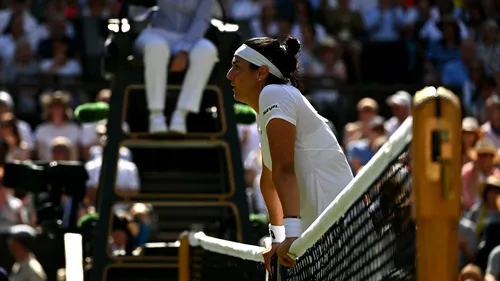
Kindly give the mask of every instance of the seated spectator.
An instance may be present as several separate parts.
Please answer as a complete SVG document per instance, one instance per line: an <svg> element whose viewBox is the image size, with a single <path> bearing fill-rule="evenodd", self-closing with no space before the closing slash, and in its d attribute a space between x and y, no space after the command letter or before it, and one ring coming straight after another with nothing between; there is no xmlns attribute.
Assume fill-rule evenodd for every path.
<svg viewBox="0 0 500 281"><path fill-rule="evenodd" d="M384 127L384 119L378 116L373 118L370 122L370 132L367 138L351 142L347 147L346 156L355 174L360 170L362 166L366 165L370 159L371 159L378 149L378 145L374 145L375 141L377 141L380 137L384 137L386 134Z"/></svg>
<svg viewBox="0 0 500 281"><path fill-rule="evenodd" d="M316 50L317 46L316 38L314 33L314 29L309 25L305 25L307 26L303 26L301 30L303 38L303 41L301 41L301 47L302 51L299 55L299 60L300 68L304 75L309 76L313 76L317 75L317 71L318 67L321 63L319 62L317 57L314 52Z"/></svg>
<svg viewBox="0 0 500 281"><path fill-rule="evenodd" d="M390 106L393 117L390 118L384 125L386 131L389 136L393 134L399 127L411 114L412 100L412 96L408 92L404 91L399 91L394 94L388 98L387 103Z"/></svg>
<svg viewBox="0 0 500 281"><path fill-rule="evenodd" d="M483 272L486 272L490 255L496 246L500 246L500 196L497 195L497 212L489 211L485 217L483 221L483 228L482 233L479 233L480 237L479 248L477 256L476 264L481 268ZM500 194L500 191L497 193Z"/></svg>
<svg viewBox="0 0 500 281"><path fill-rule="evenodd" d="M253 18L250 22L250 28L252 32L252 37L273 37L277 36L278 32L278 24L276 19L277 17L275 2L271 0L267 0L262 2L262 8L259 16Z"/></svg>
<svg viewBox="0 0 500 281"><path fill-rule="evenodd" d="M315 38L319 41L323 41L327 35L325 28L320 24L316 22L315 15L310 3L310 1L304 0L300 0L295 2L296 20L292 27L290 35L296 38L300 41L304 41L303 40L301 32L303 26L311 26L314 30Z"/></svg>
<svg viewBox="0 0 500 281"><path fill-rule="evenodd" d="M97 122L96 129L96 133L98 141L97 141L96 145L92 146L89 150L88 155L88 161L93 160L97 158L101 158L103 154L103 148L105 145L107 140L106 131L107 121L101 121ZM132 152L126 147L122 146L119 150L119 158L129 161L133 161ZM128 127L126 127L124 122L123 128L124 132L128 134Z"/></svg>
<svg viewBox="0 0 500 281"><path fill-rule="evenodd" d="M0 230L5 231L9 227L14 225L23 223L21 216L21 210L23 206L22 201L14 196L12 190L6 187L0 186Z"/></svg>
<svg viewBox="0 0 500 281"><path fill-rule="evenodd" d="M431 42L428 44L426 57L433 65L438 73L441 73L444 65L448 62L460 59L460 47L462 39L460 37L459 28L456 22L452 19L449 19L441 23L440 27L443 32L443 38L439 40Z"/></svg>
<svg viewBox="0 0 500 281"><path fill-rule="evenodd" d="M198 113L204 89L211 75L212 70L217 60L217 50L214 44L203 37L210 24L210 14L206 11L211 11L215 0L191 0L186 2L182 6L170 1L159 1L159 8L151 22L151 27L144 30L136 41L137 49L144 54L145 80L148 108L150 112L149 132L154 133L168 132L168 129L164 114L167 79L167 66L171 60L170 71L177 72L187 70L177 104L170 123L170 131L182 134L186 134L186 118L189 113Z"/></svg>
<svg viewBox="0 0 500 281"><path fill-rule="evenodd" d="M453 2L444 0L446 1L438 1L436 6L431 9L430 17L420 30L419 35L420 39L427 41L435 42L440 40L447 36L443 34L445 33L441 27L444 22L454 21L458 29L458 35L460 39L464 39L469 38L468 30L464 23L460 18L460 10L454 8Z"/></svg>
<svg viewBox="0 0 500 281"><path fill-rule="evenodd" d="M442 71L442 81L444 85L457 86L457 85L461 86L470 80L469 72L472 67L474 62L476 61L475 56L476 52L475 45L474 41L467 39L462 42L461 47L461 58L457 60L452 60L444 64Z"/></svg>
<svg viewBox="0 0 500 281"><path fill-rule="evenodd" d="M483 281L482 274L482 272L480 268L472 264L470 264L462 268L459 278L459 281Z"/></svg>
<svg viewBox="0 0 500 281"><path fill-rule="evenodd" d="M10 20L13 16L18 16L18 15L22 16L23 22L24 31L28 32L36 30L38 23L37 19L30 12L30 6L29 8L30 1L26 0L14 0L9 2L9 7L0 11L0 30L4 30L7 27Z"/></svg>
<svg viewBox="0 0 500 281"><path fill-rule="evenodd" d="M139 230L137 235L135 238L134 244L136 247L140 247L144 245L149 240L149 236L151 229L151 206L143 203L135 203L131 207L129 212L132 218L138 225Z"/></svg>
<svg viewBox="0 0 500 281"><path fill-rule="evenodd" d="M118 193L122 196L128 196L136 194L140 191L140 181L137 166L132 161L119 157L117 164L117 169L115 186ZM102 164L102 156L100 155L84 164L89 176L89 180L87 182L87 197L86 201L91 205L95 205L95 197L97 192ZM102 121L97 127L98 132L103 137L106 133L106 121ZM124 205L115 205L115 209L119 210L128 209L128 206ZM121 152L125 155L130 155L129 153L125 153ZM106 187L110 189L114 187ZM128 149L124 150L122 151L128 151Z"/></svg>
<svg viewBox="0 0 500 281"><path fill-rule="evenodd" d="M483 23L481 31L481 36L477 46L477 58L482 62L488 74L494 73L500 71L500 40L499 27L497 23L492 19L488 19Z"/></svg>
<svg viewBox="0 0 500 281"><path fill-rule="evenodd" d="M65 36L72 38L75 36L75 31L73 26L67 19L64 14L64 8L63 1L47 1L44 13L44 21L38 28L37 32L39 36L39 40L44 40L48 39L52 37Z"/></svg>
<svg viewBox="0 0 500 281"><path fill-rule="evenodd" d="M467 117L462 120L462 138L461 142L462 154L462 166L473 160L470 158L470 153L473 149L477 141L483 137L484 133L482 132L476 119L472 117Z"/></svg>
<svg viewBox="0 0 500 281"><path fill-rule="evenodd" d="M346 81L348 77L346 76L348 75L346 66L342 58L342 50L340 45L336 42L334 38L327 36L320 41L316 50L316 56L318 59L312 67L311 71L313 76L329 76L334 78L340 81Z"/></svg>
<svg viewBox="0 0 500 281"><path fill-rule="evenodd" d="M28 150L32 151L35 147L35 143L31 127L26 121L20 120L16 118L16 125L20 135L22 141L26 143ZM4 91L0 91L0 115L7 113L13 113L14 107L14 102L11 95Z"/></svg>
<svg viewBox="0 0 500 281"><path fill-rule="evenodd" d="M15 51L14 60L5 65L1 75L6 81L11 82L17 81L20 76L32 76L38 74L40 70L39 65L32 51L31 46L27 41L22 40L17 42Z"/></svg>
<svg viewBox="0 0 500 281"><path fill-rule="evenodd" d="M370 98L363 98L357 103L358 121L351 123L346 124L344 131L344 146L346 147L351 141L365 138L369 135L370 129L370 121L377 115L378 111L378 103L374 99Z"/></svg>
<svg viewBox="0 0 500 281"><path fill-rule="evenodd" d="M43 116L46 121L37 127L35 133L35 138L37 142L37 152L39 160L52 160L50 148L53 139L60 136L65 137L71 141L72 149L73 152L71 160L79 160L78 151L80 134L80 130L79 126L71 121L73 117L73 110L68 106L70 97L67 93L58 91L54 93L47 93L42 95L41 100L43 108Z"/></svg>
<svg viewBox="0 0 500 281"><path fill-rule="evenodd" d="M78 76L82 74L82 69L79 61L72 57L69 48L71 45L71 40L66 37L55 39L52 40L52 49L53 55L51 58L42 60L40 66L42 73L51 75L68 76Z"/></svg>
<svg viewBox="0 0 500 281"><path fill-rule="evenodd" d="M335 8L330 5L331 1L321 1L321 5L320 12L324 21L325 27L329 34L330 34L339 41L342 47L345 52L344 55L351 59L355 76L359 79L361 75L361 64L360 60L361 54L361 46L360 41L364 33L364 25L362 16L360 12L351 8L350 6L351 1L347 0L340 0Z"/></svg>
<svg viewBox="0 0 500 281"><path fill-rule="evenodd" d="M26 142L22 140L20 133L16 124L17 120L13 114L9 112L0 115L0 138L5 139L9 146L8 153L6 157L6 161L10 161L17 160L22 161L30 159L31 153Z"/></svg>
<svg viewBox="0 0 500 281"><path fill-rule="evenodd" d="M491 252L489 256L486 272L484 281L496 281L500 280L500 245L496 247Z"/></svg>
<svg viewBox="0 0 500 281"><path fill-rule="evenodd" d="M482 237L483 231L486 223L490 218L494 218L499 214L500 210L499 201L498 199L500 195L500 177L495 175L490 177L483 183L478 185L478 194L481 196L479 201L471 208L470 212L466 214L466 217L476 224L476 237Z"/></svg>
<svg viewBox="0 0 500 281"><path fill-rule="evenodd" d="M129 213L123 211L119 211L113 216L112 229L110 248L112 256L130 256L134 254L135 247L134 244L134 239L138 236L139 230L137 224L134 222Z"/></svg>
<svg viewBox="0 0 500 281"><path fill-rule="evenodd" d="M34 245L37 234L36 230L27 225L16 225L11 228L11 232L8 243L11 253L14 258L15 262L11 270L10 281L23 281L27 280L32 281L46 281L47 277L43 268L33 253Z"/></svg>
<svg viewBox="0 0 500 281"><path fill-rule="evenodd" d="M23 15L13 15L5 29L4 29L0 38L0 55L4 65L8 65L12 64L16 51L18 41L26 41L30 46L31 51L37 48L38 41L36 37L30 36L29 32L24 29L23 24Z"/></svg>
<svg viewBox="0 0 500 281"><path fill-rule="evenodd" d="M474 149L470 150L470 154L469 157L473 160L463 166L461 174L462 180L462 202L465 210L469 210L474 204L481 201L477 188L491 176L500 176L500 170L497 166L499 159L497 149L490 140L484 138L475 143Z"/></svg>
<svg viewBox="0 0 500 281"><path fill-rule="evenodd" d="M396 12L396 7L392 5L390 0L380 0L377 6L373 8L368 10L363 14L363 18L365 26L365 30L368 31L370 41L375 42L395 42L399 40L399 29L401 25L401 21Z"/></svg>
<svg viewBox="0 0 500 281"><path fill-rule="evenodd" d="M464 217L460 219L458 229L459 233L459 268L463 268L468 264L475 262L478 248L478 240L476 234L476 224L470 220Z"/></svg>
<svg viewBox="0 0 500 281"><path fill-rule="evenodd" d="M486 100L487 122L482 125L481 128L485 135L485 137L492 141L496 148L500 148L500 96L494 95Z"/></svg>

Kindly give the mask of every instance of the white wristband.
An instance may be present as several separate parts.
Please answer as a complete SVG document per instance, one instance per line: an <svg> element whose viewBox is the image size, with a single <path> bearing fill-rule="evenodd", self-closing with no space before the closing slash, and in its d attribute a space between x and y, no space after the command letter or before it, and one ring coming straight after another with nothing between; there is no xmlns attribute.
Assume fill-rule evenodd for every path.
<svg viewBox="0 0 500 281"><path fill-rule="evenodd" d="M285 226L277 226L269 224L269 232L273 243L280 243L284 241L286 237L285 232Z"/></svg>
<svg viewBox="0 0 500 281"><path fill-rule="evenodd" d="M297 218L285 218L284 221L285 233L287 238L294 237L298 237L301 235L302 229L301 223L301 219Z"/></svg>

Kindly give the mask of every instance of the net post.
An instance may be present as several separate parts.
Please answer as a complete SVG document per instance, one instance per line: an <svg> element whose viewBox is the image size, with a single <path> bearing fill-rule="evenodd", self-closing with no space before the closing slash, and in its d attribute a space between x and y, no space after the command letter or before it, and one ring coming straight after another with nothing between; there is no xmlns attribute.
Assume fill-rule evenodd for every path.
<svg viewBox="0 0 500 281"><path fill-rule="evenodd" d="M191 280L190 271L190 251L189 234L188 232L184 232L180 235L179 242L180 240L180 245L178 249L178 281L189 281Z"/></svg>
<svg viewBox="0 0 500 281"><path fill-rule="evenodd" d="M459 99L450 91L444 88L427 87L416 93L414 98L413 121L413 135L411 151L412 157L413 211L417 227L417 277L419 281L446 280L458 280L458 226L461 213L460 167L461 161L461 109Z"/></svg>

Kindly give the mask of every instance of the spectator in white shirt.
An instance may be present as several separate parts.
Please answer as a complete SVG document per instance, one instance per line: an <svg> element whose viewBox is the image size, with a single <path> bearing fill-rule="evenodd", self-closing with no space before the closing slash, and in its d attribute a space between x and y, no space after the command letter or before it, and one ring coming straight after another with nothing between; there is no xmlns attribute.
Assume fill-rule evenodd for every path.
<svg viewBox="0 0 500 281"><path fill-rule="evenodd" d="M37 127L35 134L35 138L37 142L37 150L39 159L44 160L52 160L52 156L50 152L50 145L55 137L63 136L67 138L71 141L72 151L72 155L71 160L78 160L78 150L80 134L80 130L79 126L71 121L73 117L73 113L69 105L70 97L68 93L57 91L59 92L44 94L41 99L41 102L44 108L43 116L46 121Z"/></svg>
<svg viewBox="0 0 500 281"><path fill-rule="evenodd" d="M398 91L393 95L388 98L387 103L391 107L391 111L393 115L384 125L386 131L388 135L392 135L406 119L411 114L412 96L408 92L404 91Z"/></svg>
<svg viewBox="0 0 500 281"><path fill-rule="evenodd" d="M53 57L49 59L42 60L40 68L42 72L48 74L64 76L78 76L82 73L82 69L79 61L74 58L70 57L70 51L69 49L71 40L69 38L63 37L64 38L53 39L52 45L53 51Z"/></svg>
<svg viewBox="0 0 500 281"><path fill-rule="evenodd" d="M117 165L117 169L115 187L103 187L106 188L116 188L116 191L122 196L128 196L136 194L140 191L140 181L137 167L134 163L130 161L130 153L127 153L128 149L121 149ZM94 205L97 191L102 163L102 155L97 155L94 159L86 163L85 166L89 176L89 180L87 182L87 202L92 205ZM97 127L98 132L101 137L103 145L105 143L106 125L107 122L101 121ZM126 207L121 205L119 206L115 206L115 209L125 208Z"/></svg>

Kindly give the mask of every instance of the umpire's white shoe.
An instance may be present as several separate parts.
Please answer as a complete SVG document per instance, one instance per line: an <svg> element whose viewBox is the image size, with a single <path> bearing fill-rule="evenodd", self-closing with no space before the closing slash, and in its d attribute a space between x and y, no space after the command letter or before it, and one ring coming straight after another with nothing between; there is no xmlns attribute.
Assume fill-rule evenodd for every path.
<svg viewBox="0 0 500 281"><path fill-rule="evenodd" d="M173 133L181 134L183 135L187 133L186 122L186 117L182 114L176 111L174 111L174 112L171 119L170 126L170 132Z"/></svg>
<svg viewBox="0 0 500 281"><path fill-rule="evenodd" d="M152 134L162 133L166 133L168 130L168 128L166 124L165 116L161 114L162 115L152 114L151 116L150 114L149 131Z"/></svg>

